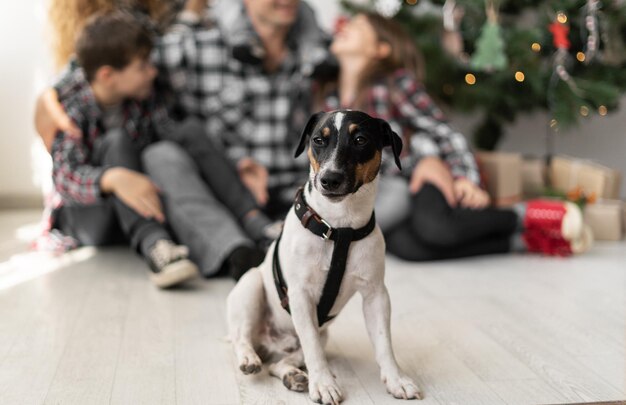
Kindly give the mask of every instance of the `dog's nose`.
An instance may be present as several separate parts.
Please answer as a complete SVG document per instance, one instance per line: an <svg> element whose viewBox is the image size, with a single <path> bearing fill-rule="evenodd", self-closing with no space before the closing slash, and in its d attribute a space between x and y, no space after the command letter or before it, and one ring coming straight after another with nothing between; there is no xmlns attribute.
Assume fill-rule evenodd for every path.
<svg viewBox="0 0 626 405"><path fill-rule="evenodd" d="M344 180L344 175L339 172L327 172L321 177L320 181L323 188L328 191L333 191L337 190Z"/></svg>

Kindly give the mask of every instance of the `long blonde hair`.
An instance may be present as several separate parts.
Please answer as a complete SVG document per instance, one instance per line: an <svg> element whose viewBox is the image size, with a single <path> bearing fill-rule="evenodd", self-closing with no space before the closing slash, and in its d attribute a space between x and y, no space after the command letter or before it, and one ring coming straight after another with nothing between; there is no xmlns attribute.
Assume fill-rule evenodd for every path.
<svg viewBox="0 0 626 405"><path fill-rule="evenodd" d="M75 45L76 39L90 17L98 13L104 13L119 9L142 9L157 25L163 23L168 18L171 11L171 1L163 0L50 0L49 19L52 31L52 47L55 66L58 69L64 66L75 51Z"/></svg>
<svg viewBox="0 0 626 405"><path fill-rule="evenodd" d="M377 41L389 44L390 52L388 56L382 59L373 60L364 70L361 74L358 81L358 89L354 104L350 107L364 109L368 90L374 83L387 78L387 76L400 69L404 69L414 76L417 81L422 82L424 78L424 67L423 58L413 39L397 21L369 12L358 13L364 16L373 29L376 36ZM321 97L337 88L337 81L334 80L321 85Z"/></svg>

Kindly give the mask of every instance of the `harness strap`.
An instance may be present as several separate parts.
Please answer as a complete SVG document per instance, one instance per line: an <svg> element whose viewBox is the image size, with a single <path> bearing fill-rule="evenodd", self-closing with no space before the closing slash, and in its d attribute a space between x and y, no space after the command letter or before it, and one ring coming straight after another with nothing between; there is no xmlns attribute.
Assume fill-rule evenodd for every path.
<svg viewBox="0 0 626 405"><path fill-rule="evenodd" d="M375 226L375 217L374 212L366 225L356 230L352 228L333 228L316 213L305 201L302 187L297 192L294 204L295 211L303 226L315 234L326 240L333 240L334 244L330 267L317 308L317 314L319 327L334 317L329 315L338 295L346 268L350 244L354 241L361 240L371 233ZM290 314L288 294L288 289L282 273L278 252L282 235L282 231L276 242L274 248L272 268L274 281L282 307Z"/></svg>

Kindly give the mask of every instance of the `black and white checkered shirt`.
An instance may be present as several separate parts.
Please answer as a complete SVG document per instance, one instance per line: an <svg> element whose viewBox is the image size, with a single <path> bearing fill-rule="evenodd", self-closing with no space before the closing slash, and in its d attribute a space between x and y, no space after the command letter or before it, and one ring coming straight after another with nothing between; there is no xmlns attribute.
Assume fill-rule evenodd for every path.
<svg viewBox="0 0 626 405"><path fill-rule="evenodd" d="M229 45L217 27L209 27L180 18L162 39L156 51L155 61L161 73L166 75L166 80L178 96L180 106L186 114L195 115L206 120L209 134L221 140L230 158L236 161L244 157L250 157L267 168L269 173L269 187L284 191L291 198L293 189L306 180L309 164L306 155L294 160L293 153L310 112L311 80L301 70L294 44L289 43L289 53L276 72L268 73L259 65L244 64L232 57Z"/></svg>

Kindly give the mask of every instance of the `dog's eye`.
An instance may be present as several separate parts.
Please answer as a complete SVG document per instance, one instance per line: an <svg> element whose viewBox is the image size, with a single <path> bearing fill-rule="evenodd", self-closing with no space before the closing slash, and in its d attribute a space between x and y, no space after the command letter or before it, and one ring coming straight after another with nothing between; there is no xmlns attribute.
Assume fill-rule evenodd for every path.
<svg viewBox="0 0 626 405"><path fill-rule="evenodd" d="M325 141L324 138L317 136L319 137L314 137L312 140L315 145L319 146L323 146L325 145Z"/></svg>
<svg viewBox="0 0 626 405"><path fill-rule="evenodd" d="M368 143L368 139L366 137L359 135L354 140L355 144L358 146L362 146Z"/></svg>

